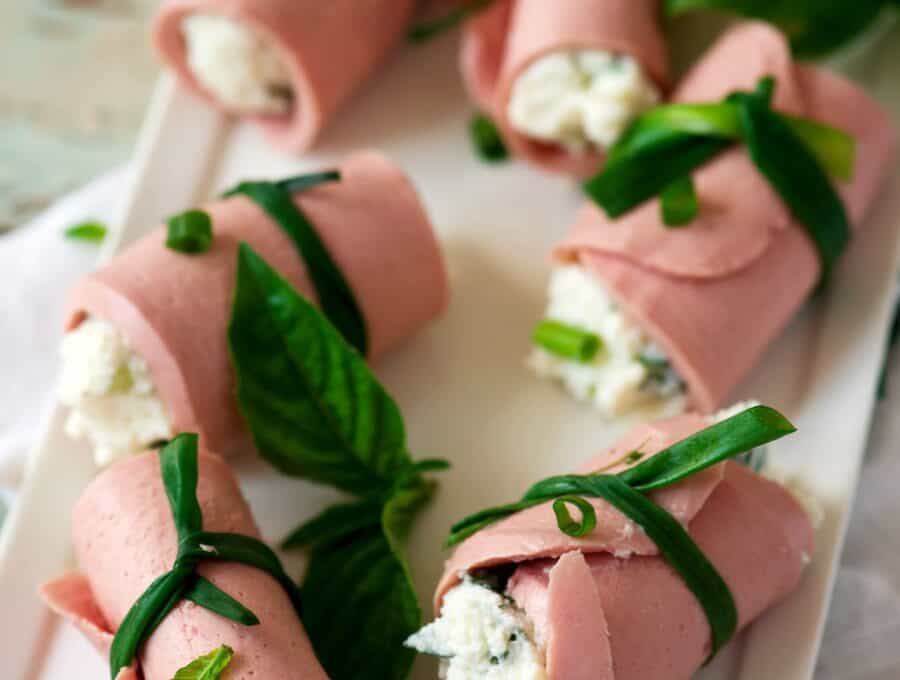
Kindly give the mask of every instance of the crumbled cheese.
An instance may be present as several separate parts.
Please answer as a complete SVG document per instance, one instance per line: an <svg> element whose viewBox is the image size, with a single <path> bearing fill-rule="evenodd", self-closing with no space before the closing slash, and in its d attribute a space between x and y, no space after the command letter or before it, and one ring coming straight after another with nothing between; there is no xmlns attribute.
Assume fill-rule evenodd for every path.
<svg viewBox="0 0 900 680"><path fill-rule="evenodd" d="M685 401L683 382L671 368L663 352L653 344L638 326L626 317L598 280L578 265L566 265L555 268L551 277L546 318L572 325L597 334L602 339L603 348L591 362L584 363L555 355L540 347L535 347L527 362L539 377L559 380L576 399L590 402L599 410L609 416L619 415L637 407L667 402L673 411L682 409Z"/></svg>
<svg viewBox="0 0 900 680"><path fill-rule="evenodd" d="M548 54L538 59L525 69L513 84L508 109L510 124L521 133L538 140L560 145L573 152L582 152L592 147L610 148L632 120L641 112L657 104L661 93L633 57L594 50L572 50Z"/></svg>
<svg viewBox="0 0 900 680"><path fill-rule="evenodd" d="M181 24L186 46L187 63L199 82L228 109L242 113L273 115L285 114L291 109L293 97L290 75L275 48L253 29L229 17L197 13L187 16Z"/></svg>
<svg viewBox="0 0 900 680"><path fill-rule="evenodd" d="M88 318L75 329L64 336L61 347L62 372L58 389L59 401L72 409L66 424L66 431L71 437L88 439L93 445L97 465L105 465L120 457L139 451L157 441L171 437L172 432L164 406L155 389L146 361L129 349L123 337L111 324L96 318Z"/></svg>
<svg viewBox="0 0 900 680"><path fill-rule="evenodd" d="M462 583L448 592L444 598L440 617L410 637L404 644L422 653L441 657L440 677L447 680L547 680L543 651L533 642L532 626L526 615L510 599L467 577Z"/></svg>

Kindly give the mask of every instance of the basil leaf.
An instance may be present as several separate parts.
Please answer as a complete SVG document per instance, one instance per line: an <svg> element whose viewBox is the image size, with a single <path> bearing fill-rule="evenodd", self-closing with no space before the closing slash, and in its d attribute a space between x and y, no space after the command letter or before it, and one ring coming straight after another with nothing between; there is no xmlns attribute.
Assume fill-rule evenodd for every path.
<svg viewBox="0 0 900 680"><path fill-rule="evenodd" d="M130 666L134 660L138 649L181 598L183 594L190 584L193 575L190 567L177 568L155 580L132 606L119 626L112 643L110 651L110 671L112 680L114 680L121 670Z"/></svg>
<svg viewBox="0 0 900 680"><path fill-rule="evenodd" d="M418 43L424 42L448 30L461 23L469 17L485 9L495 2L495 0L467 0L445 15L433 20L414 26L408 33L408 40Z"/></svg>
<svg viewBox="0 0 900 680"><path fill-rule="evenodd" d="M212 245L213 239L212 220L207 212L200 210L191 210L172 217L167 222L167 229L166 248L187 254L196 254L208 251Z"/></svg>
<svg viewBox="0 0 900 680"><path fill-rule="evenodd" d="M68 227L64 232L64 236L69 239L95 243L103 242L108 230L106 226L99 222L93 221L88 221Z"/></svg>
<svg viewBox="0 0 900 680"><path fill-rule="evenodd" d="M689 175L674 181L665 188L661 195L661 207L664 226L675 228L687 225L695 219L699 212L699 203L694 184Z"/></svg>
<svg viewBox="0 0 900 680"><path fill-rule="evenodd" d="M496 125L490 118L483 114L477 114L471 120L469 126L470 138L477 155L484 161L490 163L498 163L507 160L509 156L509 152Z"/></svg>
<svg viewBox="0 0 900 680"><path fill-rule="evenodd" d="M178 534L179 541L202 529L202 513L196 495L196 490L199 476L197 451L198 447L198 435L189 433L176 435L159 453L162 477Z"/></svg>
<svg viewBox="0 0 900 680"><path fill-rule="evenodd" d="M671 16L698 10L709 10L733 13L746 17L760 19L774 24L787 34L796 55L807 57L820 57L845 44L870 27L875 19L886 4L885 0L858 0L854 2L843 0L666 0L666 10Z"/></svg>
<svg viewBox="0 0 900 680"><path fill-rule="evenodd" d="M365 500L332 506L296 529L285 539L282 545L284 549L319 547L324 543L340 542L362 530L381 526L382 502L366 498Z"/></svg>
<svg viewBox="0 0 900 680"><path fill-rule="evenodd" d="M826 281L837 260L851 240L851 229L843 203L823 170L801 139L796 136L788 125L755 95L744 95L738 98L748 150L754 162L796 217L805 227L818 250L822 264L822 282Z"/></svg>
<svg viewBox="0 0 900 680"><path fill-rule="evenodd" d="M330 546L326 550L313 550L302 589L304 608L303 621L318 659L331 680L357 680L363 668L365 677L371 680L401 680L407 676L414 658L414 652L403 647L403 642L418 629L421 622L421 614L405 563L395 552L382 528L374 528L356 537L354 541Z"/></svg>
<svg viewBox="0 0 900 680"><path fill-rule="evenodd" d="M205 578L197 576L192 585L184 594L184 598L218 615L246 626L254 626L261 623L255 614L229 595Z"/></svg>
<svg viewBox="0 0 900 680"><path fill-rule="evenodd" d="M711 628L712 636L711 659L729 641L737 629L738 619L737 609L730 590L716 569L709 561L680 523L669 513L617 476L602 476L596 478L596 489L601 497L642 528L647 535L657 546L661 554L669 564L682 578L689 590L694 594L705 613Z"/></svg>
<svg viewBox="0 0 900 680"><path fill-rule="evenodd" d="M267 573L284 588L298 612L301 608L299 590L285 572L277 556L270 548L260 541L251 537L242 535L201 531L192 535L179 545L179 560L207 560L235 562L256 568Z"/></svg>
<svg viewBox="0 0 900 680"><path fill-rule="evenodd" d="M351 288L312 224L295 202L289 192L274 183L266 182L244 182L237 189L259 205L284 231L293 242L304 262L323 313L361 354L366 355L368 343L365 321Z"/></svg>
<svg viewBox="0 0 900 680"><path fill-rule="evenodd" d="M797 430L780 412L766 406L755 406L696 433L676 443L635 466L619 473L618 477L638 491L646 492L674 484L703 470L730 458L781 438Z"/></svg>
<svg viewBox="0 0 900 680"><path fill-rule="evenodd" d="M229 334L230 349L237 380L237 400L261 455L284 472L328 484L359 496L388 492L397 475L412 464L406 449L405 427L399 410L360 356L324 318L246 244L240 244L237 281Z"/></svg>
<svg viewBox="0 0 900 680"><path fill-rule="evenodd" d="M233 658L234 652L230 647L224 645L201 657L177 671L172 680L218 680Z"/></svg>
<svg viewBox="0 0 900 680"><path fill-rule="evenodd" d="M602 339L596 334L578 327L552 320L542 320L535 328L532 339L534 343L552 354L581 363L587 363L591 362L603 346Z"/></svg>

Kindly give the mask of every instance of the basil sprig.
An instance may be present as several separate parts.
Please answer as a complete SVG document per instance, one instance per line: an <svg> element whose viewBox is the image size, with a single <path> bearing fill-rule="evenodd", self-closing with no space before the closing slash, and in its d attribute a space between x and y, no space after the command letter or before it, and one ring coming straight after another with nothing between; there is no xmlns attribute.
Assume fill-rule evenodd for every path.
<svg viewBox="0 0 900 680"><path fill-rule="evenodd" d="M417 43L429 40L461 23L468 18L492 5L497 0L464 0L459 6L442 16L416 25L408 32L408 40Z"/></svg>
<svg viewBox="0 0 900 680"><path fill-rule="evenodd" d="M203 532L202 513L196 495L198 479L198 438L196 434L179 434L159 452L162 478L178 535L178 551L172 570L156 579L129 610L116 633L110 650L110 670L113 680L122 669L131 665L139 648L180 601L186 599L214 613L246 626L256 625L260 622L253 613L229 595L195 572L203 560L214 560L236 562L261 569L277 580L285 590L299 614L300 591L284 571L277 557L266 545L254 538L233 534Z"/></svg>
<svg viewBox="0 0 900 680"><path fill-rule="evenodd" d="M413 461L407 449L404 421L396 404L373 375L364 360L340 333L245 243L239 246L236 289L229 332L230 351L237 380L237 400L260 454L285 473L333 486L353 496L352 500L328 508L293 532L284 543L287 548L307 548L310 560L302 587L304 623L319 661L332 680L358 679L361 668L371 680L402 680L408 673L414 657L401 643L421 625L421 613L401 546L413 519L434 494L434 483L425 478L424 473L447 468L445 460Z"/></svg>
<svg viewBox="0 0 900 680"><path fill-rule="evenodd" d="M682 578L704 609L712 630L713 655L731 638L737 628L737 612L731 593L719 574L678 521L644 494L672 485L714 465L794 432L795 428L784 416L770 407L755 406L698 432L617 474L564 475L545 479L532 486L518 502L482 511L466 518L452 526L446 545L453 546L490 525L522 510L549 502L556 516L558 526L563 533L579 539L593 531L597 523L596 510L584 498L601 498L641 527L657 546L662 556ZM575 506L580 513L580 521L575 520L568 509L569 505ZM644 457L633 451L622 460L629 462Z"/></svg>
<svg viewBox="0 0 900 680"><path fill-rule="evenodd" d="M166 245L169 249L188 254L195 254L206 252L213 244L213 234L212 221L210 215L204 211L195 209L174 216L168 219Z"/></svg>
<svg viewBox="0 0 900 680"><path fill-rule="evenodd" d="M350 343L363 354L367 353L368 341L365 319L349 284L313 225L293 199L292 194L312 188L323 183L341 180L337 170L293 177L279 182L255 181L245 181L225 193L225 197L243 194L255 202L280 226L293 242L303 260L324 314L341 332Z"/></svg>
<svg viewBox="0 0 900 680"><path fill-rule="evenodd" d="M604 168L584 185L585 193L612 218L617 218L657 195L662 195L663 222L669 226L684 226L698 213L697 200L689 180L690 174L722 152L740 143L746 144L751 158L798 220L807 230L820 256L823 282L850 240L851 230L844 206L827 175L846 180L852 178L855 153L855 141L844 132L816 122L775 112L770 106L775 80L769 77L761 79L755 92L736 92L717 104L677 104L658 107L643 114L636 119L611 150Z"/></svg>
<svg viewBox="0 0 900 680"><path fill-rule="evenodd" d="M209 653L198 658L186 666L178 670L172 680L218 680L232 660L234 653L232 649L225 644Z"/></svg>

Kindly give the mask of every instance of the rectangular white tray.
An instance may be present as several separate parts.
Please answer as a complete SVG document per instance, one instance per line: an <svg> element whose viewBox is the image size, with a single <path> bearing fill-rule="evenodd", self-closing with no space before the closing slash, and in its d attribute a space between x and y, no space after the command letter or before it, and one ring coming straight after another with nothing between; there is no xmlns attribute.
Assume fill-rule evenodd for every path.
<svg viewBox="0 0 900 680"><path fill-rule="evenodd" d="M104 248L106 258L169 215L188 207L242 178L282 176L329 165L360 146L380 147L413 175L439 231L452 275L452 303L445 317L375 368L404 410L414 456L450 458L454 470L442 476L440 495L416 525L409 547L418 590L426 610L444 558L439 546L451 522L472 510L515 498L535 479L570 469L623 434L630 422L609 423L528 374L524 367L531 329L544 307L549 249L564 233L582 199L574 184L513 163L499 168L482 165L473 156L464 131L471 112L455 71L455 40L450 36L402 55L332 126L315 152L302 159L274 153L251 127L233 124L178 90L167 77L159 85L138 150L136 179L127 196L119 228ZM797 594L751 627L702 677L706 680L804 680L811 679L866 443L894 294L900 222L900 177L895 177L875 215L842 263L828 292L811 303L765 357L758 371L736 397L756 397L787 412L801 431L774 448L781 466L801 474L826 507L827 517L818 535L818 550ZM48 417L44 437L30 456L24 488L0 538L0 651L4 678L30 680L66 677L105 678L106 665L73 631L50 620L35 594L37 584L70 566L68 514L94 470L85 447L69 441L62 432L63 412L54 408ZM267 538L275 541L334 497L330 491L276 475L257 460L237 460L241 482ZM900 112L900 80L888 65L900 65L900 41L885 41L880 50L854 66L884 101ZM436 677L431 661L419 660L415 680Z"/></svg>

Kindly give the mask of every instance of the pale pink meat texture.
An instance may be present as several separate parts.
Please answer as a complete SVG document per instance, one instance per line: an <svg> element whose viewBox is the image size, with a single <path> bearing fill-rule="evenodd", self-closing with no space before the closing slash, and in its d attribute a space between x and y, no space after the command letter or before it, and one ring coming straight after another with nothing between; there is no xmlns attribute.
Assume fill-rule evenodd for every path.
<svg viewBox="0 0 900 680"><path fill-rule="evenodd" d="M235 279L238 242L245 241L304 295L314 299L314 291L296 247L280 227L254 201L242 196L214 202L204 207L213 219L214 242L209 252L189 256L165 247L166 228L162 226L76 285L70 296L67 329L73 329L89 315L108 321L122 333L129 347L147 361L152 377L176 432L199 432L204 446L226 455L249 445L249 436L237 411L227 335ZM294 199L314 225L352 289L362 311L368 332L370 357L378 357L403 342L443 311L447 298L447 284L441 251L417 194L405 175L378 153L364 152L352 156L340 167L342 179L299 194Z"/></svg>
<svg viewBox="0 0 900 680"><path fill-rule="evenodd" d="M202 13L230 17L256 30L276 48L289 72L295 101L290 112L282 116L256 116L255 120L275 146L290 151L301 152L309 148L338 111L384 61L403 36L415 7L415 0L214 0L164 0L153 24L153 43L160 57L189 89L216 107L222 104L197 81L187 62L185 41L181 29L182 22L189 14Z"/></svg>
<svg viewBox="0 0 900 680"><path fill-rule="evenodd" d="M633 57L663 91L667 90L669 75L668 50L660 22L661 8L657 0L567 0L563 3L544 0L499 0L468 21L464 29L461 53L461 68L467 88L476 105L494 118L506 143L514 153L550 171L577 176L588 176L598 171L604 156L598 149L578 155L561 147L531 139L515 130L510 123L507 110L515 81L533 62L550 53L575 49L606 51Z"/></svg>
<svg viewBox="0 0 900 680"><path fill-rule="evenodd" d="M104 655L108 655L113 635L132 605L155 579L172 569L179 542L162 480L158 453L150 452L126 460L102 472L87 488L75 508L72 519L75 554L80 569L42 587L42 594L50 607L72 621ZM144 680L170 680L176 671L198 657L226 644L236 652L227 675L232 680L270 679L326 680L290 599L275 579L258 569L234 563L208 561L199 566L199 573L254 612L260 621L259 626L242 626L186 601L177 605L140 650L136 667L120 675L120 680L133 680L137 671ZM198 495L206 531L236 533L258 538L260 534L229 466L216 455L200 452Z"/></svg>
<svg viewBox="0 0 900 680"><path fill-rule="evenodd" d="M570 538L558 530L550 503L517 514L483 530L460 545L448 562L436 593L435 608L438 612L445 593L458 584L465 573L516 563L507 591L535 624L537 638L546 644L549 680L687 680L702 666L711 648L710 627L696 599L641 529L606 503L592 499L598 515L597 530L583 539ZM813 529L806 513L786 489L730 461L651 495L653 499L682 523L728 584L736 601L741 628L793 592L813 551ZM606 467L637 449L647 457L705 427L710 420L693 414L634 429L624 440L579 471L618 471L622 466Z"/></svg>
<svg viewBox="0 0 900 680"><path fill-rule="evenodd" d="M742 147L725 152L693 174L702 209L698 219L682 229L668 229L662 222L658 198L613 221L592 204L585 207L565 241L554 251L557 261L579 263L598 278L620 305L670 357L677 372L685 379L692 406L707 413L721 406L807 299L822 274L819 256L810 237L754 165ZM725 34L678 87L674 100L682 102L717 101L736 89L752 90L760 78L770 75L776 78L775 106L785 112L801 115L844 130L855 138L857 155L853 180L836 184L855 230L862 226L894 164L898 139L890 117L874 99L849 81L821 69L793 64L786 39L773 28L759 23L745 23Z"/></svg>

